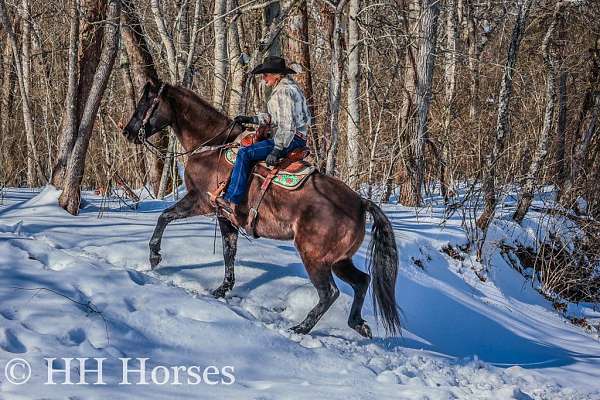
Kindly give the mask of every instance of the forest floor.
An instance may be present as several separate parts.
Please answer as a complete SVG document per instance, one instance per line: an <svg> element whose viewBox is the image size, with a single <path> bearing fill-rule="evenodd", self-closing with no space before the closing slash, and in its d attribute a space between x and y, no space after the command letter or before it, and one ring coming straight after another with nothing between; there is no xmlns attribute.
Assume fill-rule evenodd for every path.
<svg viewBox="0 0 600 400"><path fill-rule="evenodd" d="M363 339L346 326L353 290L338 279L340 298L309 335L294 335L286 329L302 319L318 299L292 243L262 239L250 241L240 237L236 267L237 286L226 299L216 300L208 293L219 285L223 276L220 236L214 242L215 220L204 216L170 223L165 233L162 249L163 261L157 270L149 272L148 241L160 212L173 201L144 200L132 211L113 198L107 200L86 192L80 216L72 217L57 206L58 192L49 186L41 190L5 189L0 208L0 399L167 399L445 399L600 399L600 342L597 334L572 324L491 246L481 264L469 253L448 254L442 248L460 249L467 241L459 213L444 220L444 206L432 199L429 207L420 210L394 205L383 206L394 227L400 256L396 296L402 310L403 336L387 339L374 320L370 298L365 302L364 315L376 334L372 340ZM64 369L69 357L103 358L103 385L96 385L95 363L84 364L89 370L83 377L79 368L73 368L71 381L84 380L88 385L64 385L65 374L51 370ZM528 219L520 229L501 220L491 231L488 242L540 233L535 218ZM568 304L570 314L596 321L600 315L591 304ZM29 363L32 377L23 385L10 382L24 377L24 365L13 366L16 357ZM353 261L363 269L369 235ZM146 358L146 384L140 384L141 361L136 358ZM54 385L48 385L48 358L57 358L49 364ZM127 379L131 384L123 384L124 363L128 363Z"/></svg>

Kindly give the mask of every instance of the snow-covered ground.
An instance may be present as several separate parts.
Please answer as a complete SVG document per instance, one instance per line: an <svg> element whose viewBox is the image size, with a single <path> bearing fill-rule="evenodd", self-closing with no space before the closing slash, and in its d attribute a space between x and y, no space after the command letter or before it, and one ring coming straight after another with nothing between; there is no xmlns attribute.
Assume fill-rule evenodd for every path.
<svg viewBox="0 0 600 400"><path fill-rule="evenodd" d="M473 258L454 259L439 250L450 242L454 246L466 242L458 215L442 224L443 206L433 206L417 215L414 209L388 205L384 209L394 225L400 256L400 272L396 288L404 323L403 337L384 338L382 329L376 329L374 340L363 339L345 325L351 302L352 288L337 280L342 296L308 336L291 335L286 329L301 320L316 302L316 295L291 242L240 239L236 266L237 286L226 300L215 300L208 293L222 281L223 273L220 238L214 242L214 219L199 217L172 223L165 232L160 269L148 271L148 241L160 211L172 203L147 200L135 211L118 207L120 203L85 194L86 205L79 217L72 217L57 206L57 191L47 187L41 193L7 188L0 206L0 399L190 398L203 399L600 399L600 343L597 337L565 321L501 256L492 254L486 264L488 280L481 282L473 271L482 268ZM50 370L55 385L48 385L48 358L57 358L50 365L56 370L64 369L69 357L103 358L103 385L93 385L98 376L89 370L83 378L87 385L64 385L65 374ZM146 358L146 385L123 383L123 363L127 363L129 383L140 383L139 358ZM32 375L27 383L19 385L10 382L27 376L15 357L30 364ZM363 311L372 328L376 328L369 299ZM355 259L356 266L363 266L368 237ZM82 374L75 359L70 380L78 383ZM87 360L86 369L95 369L97 363Z"/></svg>

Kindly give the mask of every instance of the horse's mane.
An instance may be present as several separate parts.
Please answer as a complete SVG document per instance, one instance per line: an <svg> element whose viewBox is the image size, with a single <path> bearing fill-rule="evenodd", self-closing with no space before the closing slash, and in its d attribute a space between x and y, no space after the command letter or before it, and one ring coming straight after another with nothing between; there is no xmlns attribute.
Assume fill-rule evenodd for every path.
<svg viewBox="0 0 600 400"><path fill-rule="evenodd" d="M179 99L177 100L183 101L190 105L196 105L202 109L202 113L205 118L215 120L222 120L226 122L230 122L230 118L225 114L218 110L211 104L207 101L191 90L179 85L169 85L178 95Z"/></svg>

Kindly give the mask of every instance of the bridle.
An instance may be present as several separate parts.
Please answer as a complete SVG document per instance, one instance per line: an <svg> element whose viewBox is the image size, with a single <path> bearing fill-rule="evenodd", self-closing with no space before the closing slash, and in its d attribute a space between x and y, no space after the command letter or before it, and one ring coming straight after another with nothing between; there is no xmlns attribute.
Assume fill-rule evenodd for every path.
<svg viewBox="0 0 600 400"><path fill-rule="evenodd" d="M160 102L160 98L165 87L165 83L162 83L157 94L148 110L146 111L139 130L137 134L138 138L141 142L145 144L147 142L146 135L145 127L148 122L153 115L158 106Z"/></svg>
<svg viewBox="0 0 600 400"><path fill-rule="evenodd" d="M217 135L209 139L192 149L184 152L168 152L165 154L155 145L147 139L145 127L152 116L158 107L166 84L162 83L156 96L153 100L151 105L145 113L141 126L137 133L138 139L149 151L159 158L164 159L175 157L179 157L190 154L195 154L204 151L219 149L229 146L231 146L231 144L227 142L232 131L236 124L235 120L230 123ZM207 146L210 142L224 134L227 131L226 144L215 146Z"/></svg>

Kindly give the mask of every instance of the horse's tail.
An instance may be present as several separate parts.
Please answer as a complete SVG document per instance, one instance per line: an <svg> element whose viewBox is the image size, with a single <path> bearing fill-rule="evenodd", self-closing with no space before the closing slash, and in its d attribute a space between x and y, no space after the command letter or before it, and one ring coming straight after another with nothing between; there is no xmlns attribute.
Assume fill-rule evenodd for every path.
<svg viewBox="0 0 600 400"><path fill-rule="evenodd" d="M374 312L377 320L381 322L388 335L395 335L401 332L401 324L395 297L395 285L397 277L398 263L398 253L392 226L389 220L382 210L376 204L369 200L363 199L365 210L373 216L372 238L369 244L367 261L369 273L372 279L372 292Z"/></svg>

